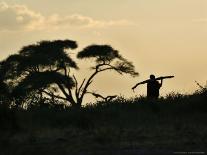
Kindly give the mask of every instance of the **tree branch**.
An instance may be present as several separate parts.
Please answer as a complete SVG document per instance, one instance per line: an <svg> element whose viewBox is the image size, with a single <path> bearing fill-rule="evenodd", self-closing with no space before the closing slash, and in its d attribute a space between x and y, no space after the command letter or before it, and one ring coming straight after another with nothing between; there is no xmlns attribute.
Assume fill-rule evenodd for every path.
<svg viewBox="0 0 207 155"><path fill-rule="evenodd" d="M92 92L86 92L87 94L91 94L92 95L96 98L102 98L104 101L105 99L102 95Z"/></svg>
<svg viewBox="0 0 207 155"><path fill-rule="evenodd" d="M87 89L92 82L92 79L100 72L102 72L108 70L113 70L113 69L120 73L121 75L122 73L118 71L118 69L111 65L107 63L103 62L102 64L98 64L95 68L95 72L90 76L85 85L82 91L82 94L80 96L80 100L81 102L83 98L87 91ZM108 68L100 69L102 66L110 66Z"/></svg>
<svg viewBox="0 0 207 155"><path fill-rule="evenodd" d="M79 98L81 103L82 101L84 96L87 91L87 89L92 82L92 80L95 76L98 72L99 73L100 72L96 70L89 78L86 83L82 91L82 93Z"/></svg>
<svg viewBox="0 0 207 155"><path fill-rule="evenodd" d="M109 64L111 63L106 63L105 61L101 64L95 65L97 66L93 68L96 69L97 72L108 70L114 70L118 72L120 74L122 74L122 72L118 69L112 65ZM109 66L106 68L101 69L101 67L105 66L103 67Z"/></svg>
<svg viewBox="0 0 207 155"><path fill-rule="evenodd" d="M70 102L74 105L78 104L77 103L77 101L76 103L73 97L71 89L68 89ZM78 97L77 100L78 102Z"/></svg>
<svg viewBox="0 0 207 155"><path fill-rule="evenodd" d="M50 97L54 97L60 99L68 101L66 100L68 99L57 95L55 95L44 90L42 90L42 92L50 96Z"/></svg>
<svg viewBox="0 0 207 155"><path fill-rule="evenodd" d="M113 66L109 64L106 64L107 67L108 65L110 69L114 69L116 71L120 74L122 74L122 72L120 70Z"/></svg>
<svg viewBox="0 0 207 155"><path fill-rule="evenodd" d="M69 98L69 96L62 85L61 84L57 84L60 89L67 99Z"/></svg>
<svg viewBox="0 0 207 155"><path fill-rule="evenodd" d="M97 98L100 98L107 102L112 100L113 99L117 97L117 95L107 96L105 97L99 94L92 92L88 92L86 93L91 94Z"/></svg>
<svg viewBox="0 0 207 155"><path fill-rule="evenodd" d="M81 84L78 90L78 94L80 94L80 92L86 80L85 77Z"/></svg>
<svg viewBox="0 0 207 155"><path fill-rule="evenodd" d="M75 93L77 100L79 96L78 91L78 83L76 78L73 74L73 76L75 83Z"/></svg>

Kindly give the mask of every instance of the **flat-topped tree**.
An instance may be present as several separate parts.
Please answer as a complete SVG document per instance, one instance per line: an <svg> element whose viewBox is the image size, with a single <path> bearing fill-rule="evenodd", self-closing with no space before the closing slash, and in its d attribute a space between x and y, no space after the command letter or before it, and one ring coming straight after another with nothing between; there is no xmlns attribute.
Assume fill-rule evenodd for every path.
<svg viewBox="0 0 207 155"><path fill-rule="evenodd" d="M55 97L55 98L64 99L68 101L73 101L68 98L64 98L59 95L54 96L54 93L60 91L66 95L66 89L71 89L74 85L74 80L70 77L69 72L71 68L78 69L77 64L70 57L67 52L68 49L73 49L77 48L77 44L75 41L67 40L56 40L54 41L42 41L35 44L29 45L24 47L16 54L10 56L5 60L1 62L1 73L3 78L5 82L9 83L13 88L13 96L16 98L22 97L25 98L33 93L40 94L41 97L44 94Z"/></svg>
<svg viewBox="0 0 207 155"><path fill-rule="evenodd" d="M91 75L88 79L84 79L80 85L78 85L78 83L75 77L76 76L73 76L75 83L75 95L78 107L79 106L81 106L84 96L88 93L92 94L93 95L94 93L89 92L88 89L91 84L92 83L94 78L97 74L102 72L111 70L116 72L122 75L123 74L129 74L134 77L138 75L138 74L135 70L135 68L132 63L128 61L120 55L118 51L114 49L109 45L90 45L78 53L77 58L82 59L91 59L95 61L95 65L91 67L93 69L93 73Z"/></svg>

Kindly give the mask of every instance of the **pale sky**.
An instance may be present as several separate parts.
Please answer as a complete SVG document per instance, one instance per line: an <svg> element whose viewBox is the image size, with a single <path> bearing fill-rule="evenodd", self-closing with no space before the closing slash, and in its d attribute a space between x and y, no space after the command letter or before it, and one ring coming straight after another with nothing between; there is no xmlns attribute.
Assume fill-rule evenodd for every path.
<svg viewBox="0 0 207 155"><path fill-rule="evenodd" d="M142 94L146 94L146 86L140 86L134 94L131 90L131 87L138 82L146 79L152 73L157 76L174 75L174 79L164 81L160 94L164 95L173 91L183 93L190 93L198 88L194 81L196 80L204 86L207 80L207 69L206 71L207 62L207 0L103 0L105 1L97 0L0 0L0 60L2 60L10 54L16 53L22 46L37 42L42 40L65 39L70 39L78 42L79 48L74 53L91 44L109 44L120 52L124 57L133 62L140 76L136 78L131 78L128 76L120 76L116 73L110 72L106 74L99 75L94 82L92 89L105 95L120 94L128 97ZM87 74L86 70L87 68L82 62L79 66L83 66L83 70L79 70L79 79L83 79Z"/></svg>

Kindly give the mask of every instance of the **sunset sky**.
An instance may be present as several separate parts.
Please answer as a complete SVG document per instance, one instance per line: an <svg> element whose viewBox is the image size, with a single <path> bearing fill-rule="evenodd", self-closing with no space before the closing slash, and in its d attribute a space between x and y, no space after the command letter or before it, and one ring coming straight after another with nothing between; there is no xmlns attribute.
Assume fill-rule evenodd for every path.
<svg viewBox="0 0 207 155"><path fill-rule="evenodd" d="M138 82L146 79L152 73L157 76L174 75L174 79L164 81L160 94L164 95L173 91L183 93L190 93L198 88L194 81L196 80L205 86L207 78L207 0L103 0L7 0L0 0L0 60L2 60L10 54L16 53L22 46L38 42L42 40L65 39L70 39L78 42L79 48L71 52L76 53L88 45L93 44L109 44L120 52L124 57L133 62L140 76L136 78L132 78L128 76L119 76L118 74L111 72L104 74L98 76L91 89L103 94L108 95L120 94L128 97L136 95L146 94L146 86L141 86L136 89L136 93L131 92L131 87ZM78 72L79 79L83 79L87 74L87 69L89 63L87 61L87 65L80 63L83 69Z"/></svg>

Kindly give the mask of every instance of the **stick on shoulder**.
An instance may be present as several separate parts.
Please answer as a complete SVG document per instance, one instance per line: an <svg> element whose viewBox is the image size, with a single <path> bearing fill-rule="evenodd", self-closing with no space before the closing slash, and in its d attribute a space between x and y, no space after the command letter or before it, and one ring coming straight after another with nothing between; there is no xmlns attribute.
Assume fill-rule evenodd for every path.
<svg viewBox="0 0 207 155"><path fill-rule="evenodd" d="M138 83L133 87L132 88L133 90L139 85L148 83L151 79L149 79ZM154 79L157 80L161 80L165 79L174 78L174 76L162 76Z"/></svg>

